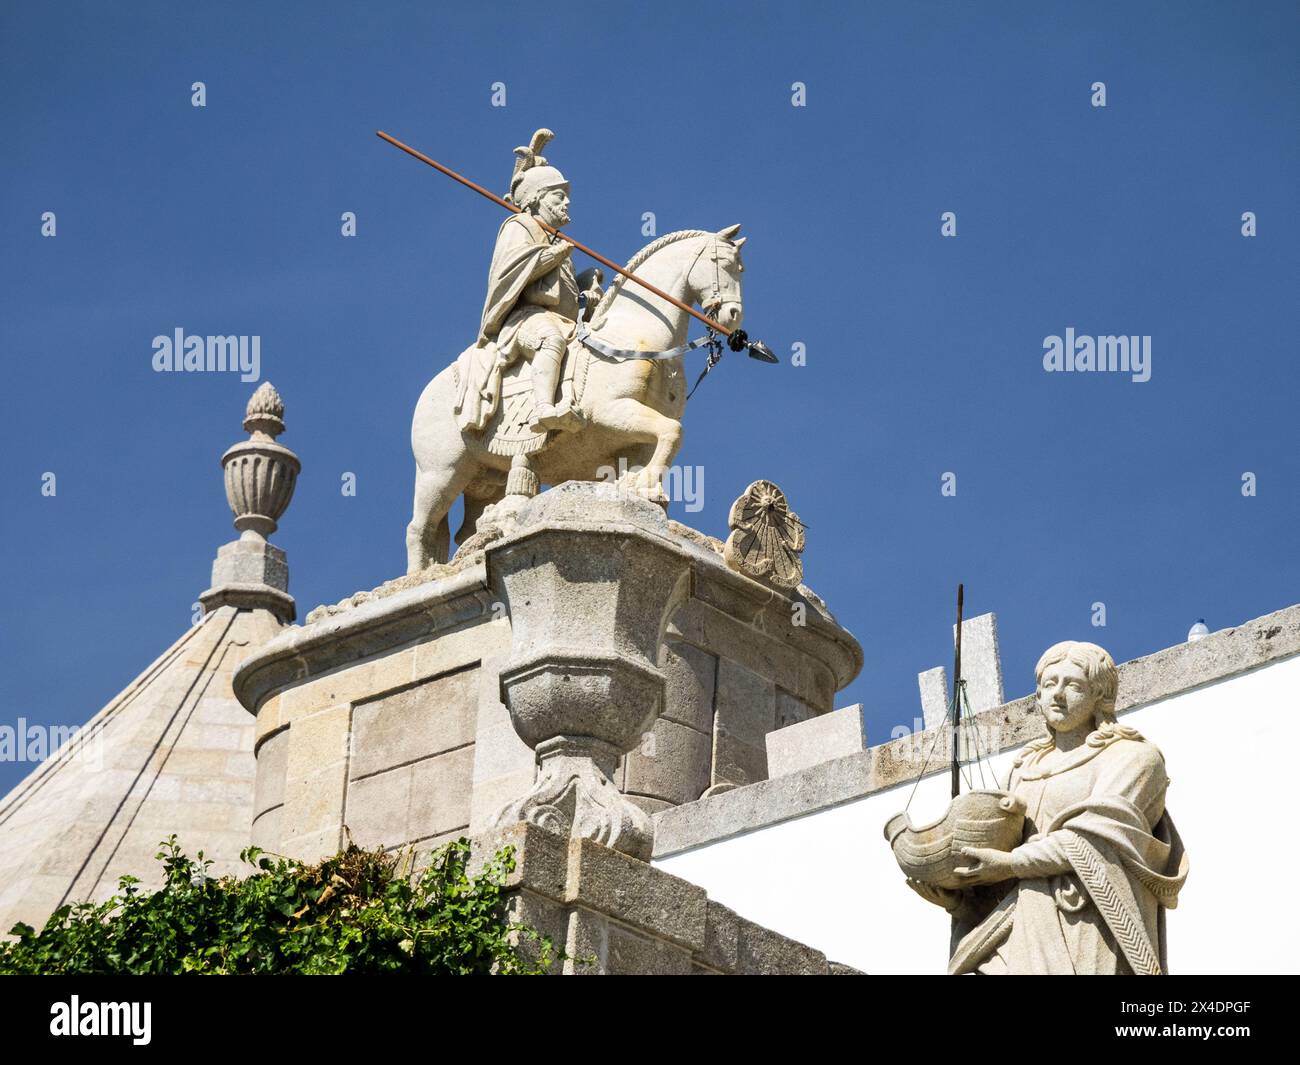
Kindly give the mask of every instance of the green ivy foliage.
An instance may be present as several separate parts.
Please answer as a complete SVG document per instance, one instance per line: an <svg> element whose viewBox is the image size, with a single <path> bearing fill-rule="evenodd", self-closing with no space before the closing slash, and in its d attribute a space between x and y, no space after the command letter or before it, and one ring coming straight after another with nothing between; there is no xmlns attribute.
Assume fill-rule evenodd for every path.
<svg viewBox="0 0 1300 1065"><path fill-rule="evenodd" d="M0 944L0 974L372 974L379 973L539 975L553 962L553 942L532 929L507 919L502 885L515 864L513 848L504 848L474 877L466 875L470 844L463 838L433 851L429 866L415 878L408 872L413 854L398 857L349 845L347 849L312 866L249 847L240 856L256 870L245 878L207 876L211 861L186 857L173 834L155 857L164 865L165 882L158 892L141 891L138 877L122 876L117 895L98 905L86 901L58 908L38 934L30 925L18 924L9 933L18 938Z"/></svg>

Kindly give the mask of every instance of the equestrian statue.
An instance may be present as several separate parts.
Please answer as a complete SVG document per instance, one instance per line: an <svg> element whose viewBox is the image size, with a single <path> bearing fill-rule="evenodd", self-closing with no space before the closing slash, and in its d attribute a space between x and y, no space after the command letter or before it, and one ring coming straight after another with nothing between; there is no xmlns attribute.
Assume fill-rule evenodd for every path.
<svg viewBox="0 0 1300 1065"><path fill-rule="evenodd" d="M685 342L692 315L710 326L710 367L721 351L720 334L734 351L748 345L752 357L775 362L769 350L742 333L741 246L737 224L718 231L684 230L656 238L621 268L559 231L569 220L570 182L539 153L553 135L540 129L527 147L518 147L508 196L500 198L381 132L381 137L511 210L499 229L489 271L487 293L476 340L425 386L414 412L411 437L416 466L413 516L407 531L407 572L413 574L446 560L450 546L448 514L458 496L464 496L464 520L455 538L458 545L473 535L481 517L500 521L546 484L602 479L602 471L624 470L618 487L666 504L660 480L680 447L686 398L685 353L706 341ZM604 291L598 268L576 273L570 259L573 245L612 268L616 275Z"/></svg>

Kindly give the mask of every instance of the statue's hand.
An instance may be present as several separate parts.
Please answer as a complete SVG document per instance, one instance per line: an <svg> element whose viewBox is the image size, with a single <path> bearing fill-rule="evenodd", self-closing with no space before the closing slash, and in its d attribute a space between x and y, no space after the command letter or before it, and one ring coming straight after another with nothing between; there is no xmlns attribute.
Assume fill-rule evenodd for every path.
<svg viewBox="0 0 1300 1065"><path fill-rule="evenodd" d="M1016 874L1012 864L1010 853L986 848L962 847L960 854L978 864L956 868L953 874L964 882L973 885L996 883L1015 878Z"/></svg>
<svg viewBox="0 0 1300 1065"><path fill-rule="evenodd" d="M962 903L962 895L960 891L927 884L911 878L907 878L906 882L909 887L929 903L942 907L950 913Z"/></svg>

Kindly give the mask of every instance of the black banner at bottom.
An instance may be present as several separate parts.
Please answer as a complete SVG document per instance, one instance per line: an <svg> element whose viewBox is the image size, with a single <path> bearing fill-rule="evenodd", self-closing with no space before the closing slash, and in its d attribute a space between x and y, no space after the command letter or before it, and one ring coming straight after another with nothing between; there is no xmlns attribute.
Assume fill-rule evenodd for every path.
<svg viewBox="0 0 1300 1065"><path fill-rule="evenodd" d="M130 1054L160 1049L247 1050L367 1047L399 1033L432 1033L470 1021L487 1038L529 1033L543 1044L564 1033L571 1054L585 1037L592 1040L592 1053L608 1053L610 1039L652 1040L665 1051L697 1025L684 1005L693 999L659 981L632 989L618 980L583 983L581 994L567 980L536 980L525 993L472 979L225 977L10 977L0 982L0 998L7 1048L54 1049L61 1043L83 1051L110 1044ZM861 980L783 980L780 990L761 990L751 981L710 984L709 1032L727 1044L784 1033L839 1042L857 1030L884 1028L901 1047L936 1047L959 1034L977 1045L1002 1033L1018 1038L1040 1035L1079 1049L1135 1042L1237 1043L1286 1035L1296 1011L1291 999L1292 982L1285 977L1197 976L1156 979L932 978L877 976ZM716 1010L734 997L737 1009Z"/></svg>

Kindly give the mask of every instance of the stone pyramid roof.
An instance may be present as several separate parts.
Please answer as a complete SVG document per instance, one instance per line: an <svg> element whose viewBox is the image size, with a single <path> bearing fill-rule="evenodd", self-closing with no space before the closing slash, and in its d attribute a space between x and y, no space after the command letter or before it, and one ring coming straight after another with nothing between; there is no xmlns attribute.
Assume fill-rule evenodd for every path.
<svg viewBox="0 0 1300 1065"><path fill-rule="evenodd" d="M143 878L146 888L159 885L161 864L153 860L160 841L174 832L190 854L201 848L214 862L213 875L237 871L240 851L248 845L255 765L253 750L254 721L233 696L230 677L246 655L281 629L281 622L269 611L220 606L182 636L53 755L0 801L0 932L7 933L16 921L39 926L58 905L83 899L101 900L116 891L118 878L126 872Z"/></svg>
<svg viewBox="0 0 1300 1065"><path fill-rule="evenodd" d="M0 937L19 920L39 928L60 904L114 895L120 876L131 873L147 888L161 884L161 864L153 859L160 841L175 833L189 855L202 849L216 876L240 871L239 853L249 845L255 781L254 719L233 696L232 675L247 655L277 634L295 616L284 552L267 541L292 496L300 463L295 454L273 440L283 429L284 403L268 381L250 399L243 426L251 437L229 448L222 458L227 496L240 537L218 549L210 587L199 596L204 615L138 677L0 801Z"/></svg>

